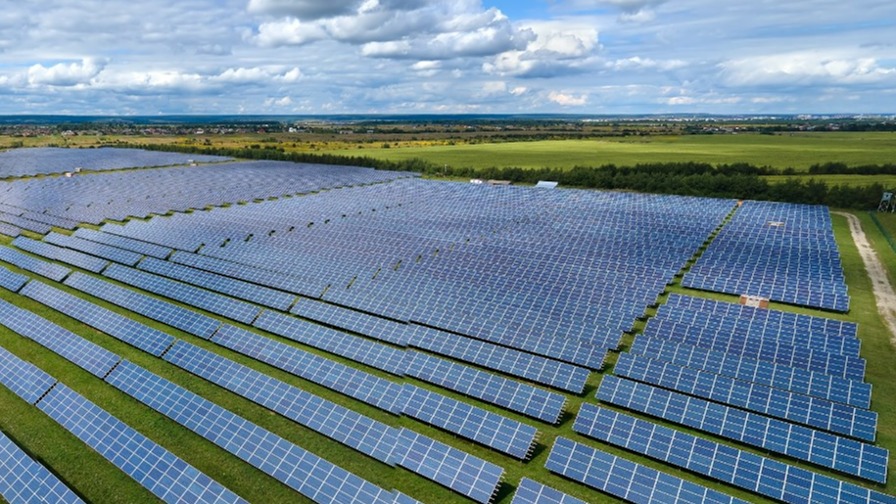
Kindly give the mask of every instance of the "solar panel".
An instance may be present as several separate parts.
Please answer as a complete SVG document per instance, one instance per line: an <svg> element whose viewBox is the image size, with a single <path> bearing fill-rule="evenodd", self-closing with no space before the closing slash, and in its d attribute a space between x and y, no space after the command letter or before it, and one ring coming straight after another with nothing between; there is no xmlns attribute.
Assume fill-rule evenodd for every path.
<svg viewBox="0 0 896 504"><path fill-rule="evenodd" d="M744 356L736 356L660 339L640 335L635 338L629 351L634 354L640 355L739 379L846 404L869 410L871 399L871 384L798 368L791 367L754 359Z"/></svg>
<svg viewBox="0 0 896 504"><path fill-rule="evenodd" d="M45 234L51 231L52 227L49 225L42 222L38 222L21 216L7 214L0 211L0 222L3 222L16 228L31 231L38 234Z"/></svg>
<svg viewBox="0 0 896 504"><path fill-rule="evenodd" d="M557 490L530 479L523 477L518 487L510 504L586 504L586 502L565 494Z"/></svg>
<svg viewBox="0 0 896 504"><path fill-rule="evenodd" d="M15 273L4 267L0 267L0 287L2 287L13 292L17 292L29 279L27 276Z"/></svg>
<svg viewBox="0 0 896 504"><path fill-rule="evenodd" d="M139 254L155 258L163 259L169 256L173 251L173 249L126 237L82 227L76 230L73 234L74 237L119 248ZM106 224L112 226L116 224Z"/></svg>
<svg viewBox="0 0 896 504"><path fill-rule="evenodd" d="M290 309L290 313L309 319L361 334L400 346L407 346L412 336L413 328L407 324L401 323L311 299L302 298Z"/></svg>
<svg viewBox="0 0 896 504"><path fill-rule="evenodd" d="M62 248L51 244L39 241L23 236L19 236L11 243L16 247L47 258L67 263L89 271L97 273L101 271L109 264L108 260L103 259L78 252L74 250Z"/></svg>
<svg viewBox="0 0 896 504"><path fill-rule="evenodd" d="M137 313L205 339L209 339L220 325L219 321L211 317L135 291L113 284L108 281L81 273L75 272L64 283L69 286Z"/></svg>
<svg viewBox="0 0 896 504"><path fill-rule="evenodd" d="M161 275L207 289L281 311L287 311L296 299L296 295L265 287L183 265L151 258L146 258L137 266L142 270Z"/></svg>
<svg viewBox="0 0 896 504"><path fill-rule="evenodd" d="M116 313L61 290L38 281L31 281L27 288L22 290L22 294L62 313L93 327L94 328L155 356L159 356L174 343L175 339L170 335L142 324L128 317Z"/></svg>
<svg viewBox="0 0 896 504"><path fill-rule="evenodd" d="M774 499L795 503L840 502L896 502L896 497L887 495L758 455L714 442L627 415L585 403L576 418L574 430L587 436L649 456L692 471Z"/></svg>
<svg viewBox="0 0 896 504"><path fill-rule="evenodd" d="M299 319L291 316L266 310L256 320L253 325L259 328L284 337L376 368L398 376L403 375L405 366L403 351L363 338L344 333Z"/></svg>
<svg viewBox="0 0 896 504"><path fill-rule="evenodd" d="M45 236L43 240L48 243L82 252L113 261L117 263L134 266L142 259L143 255L133 252L112 246L79 238L75 236L65 235L55 232L51 232Z"/></svg>
<svg viewBox="0 0 896 504"><path fill-rule="evenodd" d="M392 495L384 490L233 413L181 387L127 361L123 361L105 380L110 384L152 408L314 501L338 504L386 504L392 502Z"/></svg>
<svg viewBox="0 0 896 504"><path fill-rule="evenodd" d="M534 447L538 433L537 429L531 426L422 388L405 383L403 414L477 442L496 450L522 460L528 459Z"/></svg>
<svg viewBox="0 0 896 504"><path fill-rule="evenodd" d="M27 271L29 271L48 278L55 281L62 281L72 270L61 265L41 260L28 255L8 247L0 245L0 260L7 262Z"/></svg>
<svg viewBox="0 0 896 504"><path fill-rule="evenodd" d="M245 501L209 477L64 385L58 384L37 405L41 410L129 476L165 502L177 503L186 501L216 503L241 503Z"/></svg>
<svg viewBox="0 0 896 504"><path fill-rule="evenodd" d="M0 346L0 383L30 404L35 404L57 382L54 378L37 367L21 359L4 348Z"/></svg>
<svg viewBox="0 0 896 504"><path fill-rule="evenodd" d="M545 466L550 471L624 500L638 504L651 504L657 502L732 504L746 504L746 502L680 478L570 440L563 437L558 437L552 448Z"/></svg>
<svg viewBox="0 0 896 504"><path fill-rule="evenodd" d="M639 357L627 353L621 355L615 367L616 374L715 401L729 404L760 413L872 442L876 438L877 413L842 404L759 385L647 358Z"/></svg>
<svg viewBox="0 0 896 504"><path fill-rule="evenodd" d="M14 238L21 235L21 229L13 225L4 222L0 222L0 234L10 237Z"/></svg>
<svg viewBox="0 0 896 504"><path fill-rule="evenodd" d="M783 421L624 379L610 375L603 377L597 396L600 400L635 411L641 412L689 427L826 467L848 474L885 484L889 454L888 450L854 440Z"/></svg>
<svg viewBox="0 0 896 504"><path fill-rule="evenodd" d="M504 469L459 450L407 429L401 429L398 444L395 451L397 464L422 476L449 488L477 502L486 503L491 501L499 486L503 477Z"/></svg>
<svg viewBox="0 0 896 504"><path fill-rule="evenodd" d="M27 310L20 308L0 299L0 324L21 335L32 340L67 359L98 377L102 378L120 361L120 357L99 346L84 339L77 335L66 330ZM22 290L23 294L32 285L38 285L37 281L32 281Z"/></svg>
<svg viewBox="0 0 896 504"><path fill-rule="evenodd" d="M406 374L413 377L517 412L553 424L558 423L567 402L565 396L494 374L415 351L406 350L407 365Z"/></svg>
<svg viewBox="0 0 896 504"><path fill-rule="evenodd" d="M400 414L402 406L400 399L402 387L398 384L365 372L245 330L225 323L212 339L213 342L235 351L356 399L391 413Z"/></svg>
<svg viewBox="0 0 896 504"><path fill-rule="evenodd" d="M259 307L234 299L146 272L124 266L113 264L104 271L103 275L138 288L182 302L191 306L224 316L233 320L247 324L251 324L261 311Z"/></svg>
<svg viewBox="0 0 896 504"><path fill-rule="evenodd" d="M390 464L390 456L397 440L397 430L387 425L322 398L184 341L178 341L163 358L169 362L207 380L266 407L296 422L384 463Z"/></svg>
<svg viewBox="0 0 896 504"><path fill-rule="evenodd" d="M590 373L588 369L504 347L420 326L411 343L415 347L468 362L547 385L578 394L584 390L585 382Z"/></svg>
<svg viewBox="0 0 896 504"><path fill-rule="evenodd" d="M33 459L0 431L0 497L12 504L25 504L37 502L50 502L62 504L74 504L83 502L78 496L45 467Z"/></svg>

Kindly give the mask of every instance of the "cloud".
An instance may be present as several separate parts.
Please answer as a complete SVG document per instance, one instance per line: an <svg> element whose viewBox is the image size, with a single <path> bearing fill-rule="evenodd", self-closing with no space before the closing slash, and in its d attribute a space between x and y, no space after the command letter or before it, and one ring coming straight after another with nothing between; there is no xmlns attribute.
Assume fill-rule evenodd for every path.
<svg viewBox="0 0 896 504"><path fill-rule="evenodd" d="M254 38L255 42L262 47L273 47L301 45L316 41L321 40L327 37L326 31L320 26L315 24L304 23L298 19L292 18L287 19L263 23L258 27L258 33Z"/></svg>
<svg viewBox="0 0 896 504"><path fill-rule="evenodd" d="M268 98L264 103L265 107L269 108L274 107L280 107L280 108L289 106L293 104L292 100L289 96L285 96L280 98Z"/></svg>
<svg viewBox="0 0 896 504"><path fill-rule="evenodd" d="M584 67L592 63L591 57L595 54L598 48L598 32L593 26L569 21L558 21L554 22L532 22L525 26L533 34L524 50L506 51L483 65L483 70L490 74L528 78L541 77L551 77L578 73Z"/></svg>
<svg viewBox="0 0 896 504"><path fill-rule="evenodd" d="M841 50L827 51L814 50L807 51L754 56L727 61L720 64L722 80L731 87L754 86L799 86L822 85L850 85L883 83L896 84L896 68L881 66L875 58L846 54Z"/></svg>
<svg viewBox="0 0 896 504"><path fill-rule="evenodd" d="M87 83L101 72L107 63L94 58L84 58L80 62L64 63L59 63L49 67L38 64L32 65L28 70L28 83L32 85L63 86L74 86Z"/></svg>
<svg viewBox="0 0 896 504"><path fill-rule="evenodd" d="M287 70L281 67L240 67L238 68L229 68L217 75L211 76L209 80L217 82L236 84L265 84L274 81L288 82L290 83L298 81L301 77L301 72L297 67Z"/></svg>
<svg viewBox="0 0 896 504"><path fill-rule="evenodd" d="M250 13L280 16L289 16L305 20L312 20L337 16L352 13L361 3L357 0L250 0L247 9Z"/></svg>
<svg viewBox="0 0 896 504"><path fill-rule="evenodd" d="M658 61L650 58L642 58L639 56L634 56L628 58L618 59L607 63L607 67L615 71L625 71L645 69L657 69L662 71L675 70L688 66L685 61L678 59L674 59L662 61Z"/></svg>
<svg viewBox="0 0 896 504"><path fill-rule="evenodd" d="M588 97L584 94L577 96L555 91L551 91L548 95L548 99L552 102L564 107L575 106L582 106L586 104Z"/></svg>

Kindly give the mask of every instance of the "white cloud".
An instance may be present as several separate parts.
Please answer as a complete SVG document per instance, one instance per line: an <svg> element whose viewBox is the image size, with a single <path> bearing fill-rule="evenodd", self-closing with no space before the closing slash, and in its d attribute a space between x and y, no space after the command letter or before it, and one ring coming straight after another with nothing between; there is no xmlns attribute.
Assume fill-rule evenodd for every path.
<svg viewBox="0 0 896 504"><path fill-rule="evenodd" d="M264 102L266 108L277 107L282 108L287 107L293 104L292 100L289 96L285 96L280 98L269 98Z"/></svg>
<svg viewBox="0 0 896 504"><path fill-rule="evenodd" d="M548 99L552 102L564 107L575 106L582 106L586 104L588 99L587 95L583 94L578 96L561 92L551 91L548 95Z"/></svg>
<svg viewBox="0 0 896 504"><path fill-rule="evenodd" d="M724 62L720 64L723 81L731 87L746 86L768 86L793 85L802 86L823 84L836 85L884 83L896 83L896 68L881 67L875 58L847 54L841 50L828 51L814 50L787 53L753 56Z"/></svg>
<svg viewBox="0 0 896 504"><path fill-rule="evenodd" d="M685 67L687 64L686 62L678 59L674 59L662 61L658 61L650 58L642 58L639 56L628 57L630 58L619 59L607 63L607 67L616 71L626 71L642 69L656 69L664 71L673 70Z"/></svg>
<svg viewBox="0 0 896 504"><path fill-rule="evenodd" d="M261 24L258 29L258 33L254 38L255 42L262 47L274 47L294 45L301 45L326 38L327 34L323 28L316 24L310 23L304 23L298 19L294 18L287 18L287 19L268 22Z"/></svg>
<svg viewBox="0 0 896 504"><path fill-rule="evenodd" d="M317 19L337 16L353 12L359 5L359 0L328 0L324 1L316 0L250 0L247 9L250 13L259 14L292 16L302 19Z"/></svg>
<svg viewBox="0 0 896 504"><path fill-rule="evenodd" d="M525 94L528 92L528 88L524 86L517 86L510 90L510 94L514 95L515 96L520 96Z"/></svg>
<svg viewBox="0 0 896 504"><path fill-rule="evenodd" d="M107 62L92 58L84 58L80 62L60 63L47 67L40 64L32 65L27 72L29 84L34 85L63 86L72 86L88 83L102 71Z"/></svg>
<svg viewBox="0 0 896 504"><path fill-rule="evenodd" d="M571 73L591 63L591 57L598 48L598 32L594 27L584 23L577 24L573 21L556 21L552 22L535 22L527 23L526 27L533 35L524 50L507 51L495 57L493 61L483 64L483 70L488 73L507 76L530 77L547 77Z"/></svg>

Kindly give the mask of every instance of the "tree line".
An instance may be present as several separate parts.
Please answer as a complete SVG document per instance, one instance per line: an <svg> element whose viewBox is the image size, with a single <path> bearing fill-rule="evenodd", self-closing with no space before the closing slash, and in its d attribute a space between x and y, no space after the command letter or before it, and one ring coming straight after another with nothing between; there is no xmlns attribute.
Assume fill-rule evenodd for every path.
<svg viewBox="0 0 896 504"><path fill-rule="evenodd" d="M813 178L791 177L782 183L769 183L762 175L794 174L792 169L779 170L774 168L743 163L715 165L700 162L638 164L633 166L618 166L611 164L600 166L576 166L570 169L548 168L491 167L485 168L443 166L420 159L391 161L364 156L347 156L321 153L291 152L273 148L257 149L195 146L191 145L141 145L143 149L255 159L276 160L306 163L367 167L382 170L407 171L435 177L457 177L488 180L506 180L514 183L533 184L541 180L557 181L563 186L710 197L745 199L828 205L834 207L866 210L876 208L885 187L879 183L863 186L829 184ZM896 174L895 165L849 167L841 163L825 163L810 167L809 175L848 174Z"/></svg>

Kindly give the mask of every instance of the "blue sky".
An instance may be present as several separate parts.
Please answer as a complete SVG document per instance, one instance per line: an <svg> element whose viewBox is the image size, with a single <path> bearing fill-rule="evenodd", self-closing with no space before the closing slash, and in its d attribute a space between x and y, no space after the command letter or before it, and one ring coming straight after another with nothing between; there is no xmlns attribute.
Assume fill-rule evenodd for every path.
<svg viewBox="0 0 896 504"><path fill-rule="evenodd" d="M40 3L8 2L0 12L0 114L152 114L517 113L896 113L896 3L889 0L755 0L748 2L697 0L158 0L125 3L115 0L48 0Z"/></svg>

